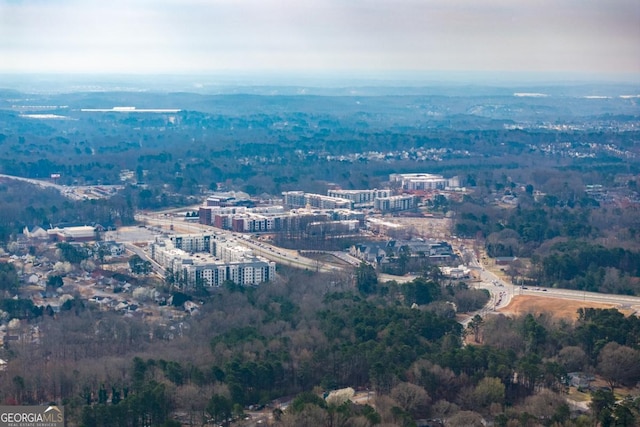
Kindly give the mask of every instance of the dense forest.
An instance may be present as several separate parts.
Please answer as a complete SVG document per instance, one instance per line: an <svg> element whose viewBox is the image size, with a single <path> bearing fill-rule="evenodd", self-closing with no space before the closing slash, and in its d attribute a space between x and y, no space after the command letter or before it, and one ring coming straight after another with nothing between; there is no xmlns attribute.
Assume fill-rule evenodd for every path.
<svg viewBox="0 0 640 427"><path fill-rule="evenodd" d="M258 288L226 287L212 293L199 315L168 328L102 311L79 300L70 302L56 315L41 314L22 327L39 329L39 343L10 342L4 352L14 360L7 371L0 373L4 379L0 398L3 402L26 404L48 401L63 402L69 420L86 426L171 425L177 411L193 423L239 417L249 405L262 406L284 396L296 396L287 411L273 408L277 426L338 425L413 425L415 419L448 419L449 425L477 425L484 418L503 426L526 425L586 426L598 421L605 425L633 425L640 417L640 401L613 399L613 393L640 380L640 322L636 316L627 317L615 310L581 309L575 322L558 321L538 313L512 319L501 315L474 319L463 332L443 302L460 290L425 280L414 282L412 291L392 283L377 283L373 288L348 284L317 273L290 271L281 273L282 280ZM564 401L569 372L595 372L608 382L607 390L594 391L591 416L579 415ZM325 401L308 392L333 390L344 387L371 391L373 406ZM420 305L410 309L418 294ZM466 332L467 345L460 339Z"/></svg>

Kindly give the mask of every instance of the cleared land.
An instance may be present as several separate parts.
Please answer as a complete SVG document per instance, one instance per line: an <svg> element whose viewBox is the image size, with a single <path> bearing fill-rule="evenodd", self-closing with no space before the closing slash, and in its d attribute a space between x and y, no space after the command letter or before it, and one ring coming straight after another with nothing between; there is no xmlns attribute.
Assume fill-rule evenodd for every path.
<svg viewBox="0 0 640 427"><path fill-rule="evenodd" d="M423 238L440 239L444 239L449 235L452 226L451 219L447 218L423 217L385 217L383 221L402 225L408 229L414 237L419 236Z"/></svg>
<svg viewBox="0 0 640 427"><path fill-rule="evenodd" d="M577 310L584 307L605 309L610 308L615 308L626 315L632 314L634 310L623 309L617 304L594 303L579 301L572 301L564 299L518 295L511 300L509 305L498 310L500 312L506 315L520 315L530 313L549 313L558 318L573 319L577 319Z"/></svg>

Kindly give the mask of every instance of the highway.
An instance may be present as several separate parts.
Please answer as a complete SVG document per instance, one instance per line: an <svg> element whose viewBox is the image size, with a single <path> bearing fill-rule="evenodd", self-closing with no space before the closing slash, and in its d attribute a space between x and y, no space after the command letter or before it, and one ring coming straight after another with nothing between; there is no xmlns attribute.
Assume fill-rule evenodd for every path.
<svg viewBox="0 0 640 427"><path fill-rule="evenodd" d="M1 178L25 182L43 188L51 188L57 190L64 196L70 199L77 200L98 199L107 198L124 187L121 185L100 185L78 186L68 186L56 184L48 180L34 179L2 174L0 174L0 180Z"/></svg>
<svg viewBox="0 0 640 427"><path fill-rule="evenodd" d="M634 309L638 312L640 311L640 297L636 297L623 295L605 294L573 290L546 288L525 288L515 287L515 292L520 295L529 295L539 297L547 297L558 298L576 301L584 301L597 303L616 304Z"/></svg>
<svg viewBox="0 0 640 427"><path fill-rule="evenodd" d="M477 313L483 315L508 306L514 296L519 295L525 295L543 298L556 298L594 303L603 303L619 305L623 308L630 308L640 314L640 297L579 291L539 287L531 288L516 286L504 280L484 267L474 255L468 267L476 271L481 280L472 284L473 288L488 289L491 295L491 299L484 309L470 315L471 317ZM198 223L188 223L181 217L171 217L167 214L141 214L136 215L136 219L156 227L160 227L169 234L172 226L173 232L186 234L191 233L212 232L221 233L234 240L239 244L252 249L256 255L292 267L327 273L341 271L344 267L304 257L294 250L285 249L260 241L255 240L251 235L235 233L210 226L206 226ZM417 276L393 276L379 273L379 280L403 283L413 280Z"/></svg>
<svg viewBox="0 0 640 427"><path fill-rule="evenodd" d="M54 188L62 193L66 187L64 186L55 184L49 181L21 177L3 174L0 174L0 178L4 178L7 179L20 181L25 182L44 188Z"/></svg>
<svg viewBox="0 0 640 427"><path fill-rule="evenodd" d="M517 286L500 278L500 277L485 268L479 261L474 258L469 267L479 273L481 281L474 284L474 287L478 288L487 289L491 294L491 299L485 308L478 313L482 315L495 310L508 306L513 297L520 295L531 296L541 298L549 298L562 299L592 303L600 303L618 305L622 308L628 308L634 310L636 314L640 314L640 297L612 294L607 294L546 287L525 287Z"/></svg>
<svg viewBox="0 0 640 427"><path fill-rule="evenodd" d="M175 218L162 214L144 214L140 213L136 215L136 220L143 222L151 226L160 227L168 233L177 233L181 234L214 232L224 235L228 240L234 239L238 244L252 249L256 256L262 257L280 264L298 268L327 273L340 270L340 267L302 256L296 250L290 250L271 245L265 242L254 240L251 235L235 233L230 231L217 228L212 226L208 226L197 223L187 223L181 218Z"/></svg>

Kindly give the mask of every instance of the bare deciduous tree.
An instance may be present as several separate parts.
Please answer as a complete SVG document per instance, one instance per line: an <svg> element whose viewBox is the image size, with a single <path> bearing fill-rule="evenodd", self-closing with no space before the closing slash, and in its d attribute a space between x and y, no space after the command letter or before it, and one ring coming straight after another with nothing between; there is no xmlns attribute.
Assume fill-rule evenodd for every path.
<svg viewBox="0 0 640 427"><path fill-rule="evenodd" d="M498 378L486 377L482 379L474 389L472 393L473 403L473 407L479 410L488 408L492 403L502 404L504 403L505 395L505 385Z"/></svg>
<svg viewBox="0 0 640 427"><path fill-rule="evenodd" d="M610 342L601 349L598 359L597 370L607 381L612 391L621 384L625 385L635 383L640 377L640 351L631 348L626 346L622 346L614 342Z"/></svg>
<svg viewBox="0 0 640 427"><path fill-rule="evenodd" d="M558 361L568 372L572 372L581 371L588 365L588 356L581 347L575 346L568 346L563 348L562 348L558 354Z"/></svg>
<svg viewBox="0 0 640 427"><path fill-rule="evenodd" d="M453 427L480 427L484 426L483 419L481 415L475 412L471 411L460 411L448 419L446 425Z"/></svg>
<svg viewBox="0 0 640 427"><path fill-rule="evenodd" d="M558 410L562 405L566 405L566 399L562 396L548 389L544 389L532 396L527 397L521 406L514 408L518 413L528 413L540 419L550 419Z"/></svg>
<svg viewBox="0 0 640 427"><path fill-rule="evenodd" d="M427 392L422 387L406 382L402 382L395 386L391 391L391 396L399 405L403 410L407 412L415 419L423 418L427 416L429 409L431 399Z"/></svg>
<svg viewBox="0 0 640 427"><path fill-rule="evenodd" d="M280 427L315 427L327 425L328 417L326 410L315 405L307 404L301 412L296 413L286 412L281 419L276 425Z"/></svg>

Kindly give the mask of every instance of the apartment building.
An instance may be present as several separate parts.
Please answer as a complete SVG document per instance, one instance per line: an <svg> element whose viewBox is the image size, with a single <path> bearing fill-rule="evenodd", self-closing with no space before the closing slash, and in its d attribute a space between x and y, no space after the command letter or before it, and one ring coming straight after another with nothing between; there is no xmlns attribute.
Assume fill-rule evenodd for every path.
<svg viewBox="0 0 640 427"><path fill-rule="evenodd" d="M176 249L180 249L186 252L211 252L211 242L215 237L211 234L183 234L179 235L173 235L168 238Z"/></svg>
<svg viewBox="0 0 640 427"><path fill-rule="evenodd" d="M256 285L267 282L275 277L275 263L257 260L253 261L235 262L229 262L225 263L203 259L197 259L194 263L183 265L183 271L188 286L192 286L201 283L205 286L214 287L218 287L228 280L240 285Z"/></svg>
<svg viewBox="0 0 640 427"><path fill-rule="evenodd" d="M409 194L394 196L379 198L374 201L374 208L382 212L397 211L409 210L416 207L416 197Z"/></svg>
<svg viewBox="0 0 640 427"><path fill-rule="evenodd" d="M375 200L378 198L390 197L392 194L392 190L386 189L367 189L363 190L328 190L328 196L338 198L346 199L352 201L356 207L373 206Z"/></svg>
<svg viewBox="0 0 640 427"><path fill-rule="evenodd" d="M358 220L360 227L364 225L365 213L348 209L322 209L318 208L308 209L303 207L288 211L282 206L269 206L252 208L238 207L216 207L202 206L200 210L200 223L207 225L213 225L218 228L230 230L237 232L282 232L295 231L306 232L310 223L321 222ZM337 199L343 204L351 204L351 200ZM335 228L327 227L327 231Z"/></svg>
<svg viewBox="0 0 640 427"><path fill-rule="evenodd" d="M310 207L320 209L353 209L354 202L348 199L337 197L326 196L319 194L309 193L305 193L301 191L291 191L287 192L283 192L284 205L292 208L301 207Z"/></svg>
<svg viewBox="0 0 640 427"><path fill-rule="evenodd" d="M275 276L276 263L254 256L250 249L240 246L235 241L226 239L219 235L200 235L196 234L175 236L157 241L151 245L151 255L153 259L173 274L176 281L179 285L191 287L201 284L212 287L219 286L228 280L241 285L256 285L272 280ZM187 250L176 247L176 243L182 247L192 249ZM208 250L204 241L209 243ZM196 247L202 250L195 251Z"/></svg>

